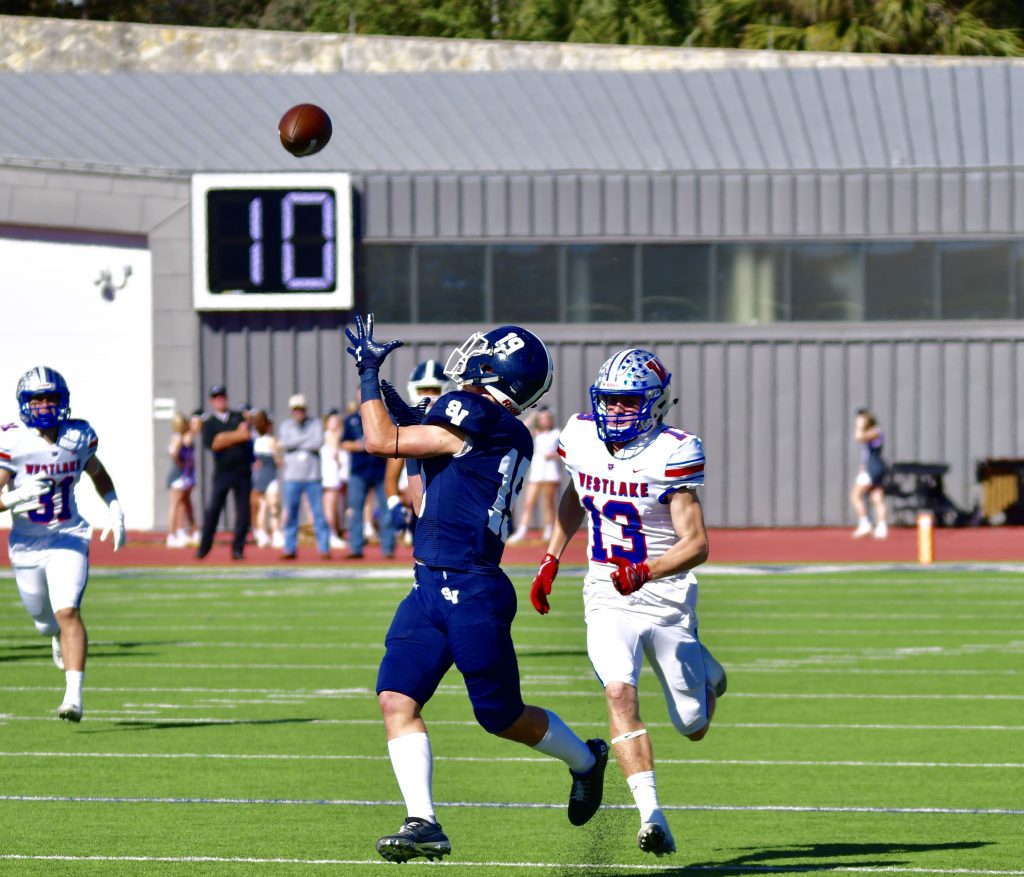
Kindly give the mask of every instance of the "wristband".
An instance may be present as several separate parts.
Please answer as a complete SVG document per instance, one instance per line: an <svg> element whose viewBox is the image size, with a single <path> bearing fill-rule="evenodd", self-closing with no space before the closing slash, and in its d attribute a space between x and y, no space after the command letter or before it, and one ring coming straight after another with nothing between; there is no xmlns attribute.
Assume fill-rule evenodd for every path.
<svg viewBox="0 0 1024 877"><path fill-rule="evenodd" d="M361 396L363 402L382 399L379 383L379 370L367 368L360 376Z"/></svg>
<svg viewBox="0 0 1024 877"><path fill-rule="evenodd" d="M386 503L389 511L401 503L400 497L396 495L387 497Z"/></svg>
<svg viewBox="0 0 1024 877"><path fill-rule="evenodd" d="M407 458L405 461L406 472L408 477L419 476L421 473L421 465L419 459Z"/></svg>

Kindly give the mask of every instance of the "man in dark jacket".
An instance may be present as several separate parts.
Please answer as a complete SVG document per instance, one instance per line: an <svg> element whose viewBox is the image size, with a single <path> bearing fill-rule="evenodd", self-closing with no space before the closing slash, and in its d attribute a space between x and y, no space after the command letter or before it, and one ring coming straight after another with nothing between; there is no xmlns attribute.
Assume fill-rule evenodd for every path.
<svg viewBox="0 0 1024 877"><path fill-rule="evenodd" d="M232 558L242 560L250 522L251 469L253 460L250 430L247 414L229 409L226 388L218 383L211 387L209 393L211 412L203 421L202 434L203 446L213 453L214 465L213 486L209 501L205 509L201 540L196 556L201 559L210 552L218 523L229 493L234 493L235 511L236 516L232 546Z"/></svg>

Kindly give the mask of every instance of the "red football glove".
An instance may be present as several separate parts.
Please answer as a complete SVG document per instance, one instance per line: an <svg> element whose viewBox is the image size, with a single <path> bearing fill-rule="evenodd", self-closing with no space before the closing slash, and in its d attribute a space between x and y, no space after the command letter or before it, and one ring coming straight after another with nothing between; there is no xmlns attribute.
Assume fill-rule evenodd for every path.
<svg viewBox="0 0 1024 877"><path fill-rule="evenodd" d="M551 592L553 582L558 573L559 561L554 555L547 553L544 557L531 587L530 598L533 606L538 613L544 615L550 611L550 606L547 597Z"/></svg>
<svg viewBox="0 0 1024 877"><path fill-rule="evenodd" d="M635 565L625 558L612 556L609 561L616 565L617 569L611 572L611 580L614 587L621 595L627 596L637 591L652 578L648 566L645 561Z"/></svg>

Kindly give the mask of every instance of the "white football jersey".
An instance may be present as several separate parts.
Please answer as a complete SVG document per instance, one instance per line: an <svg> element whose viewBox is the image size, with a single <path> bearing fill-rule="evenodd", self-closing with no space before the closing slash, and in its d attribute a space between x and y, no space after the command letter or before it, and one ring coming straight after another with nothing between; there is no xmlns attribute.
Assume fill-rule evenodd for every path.
<svg viewBox="0 0 1024 877"><path fill-rule="evenodd" d="M0 426L0 466L14 474L9 485L13 488L21 486L28 479L41 475L49 481L50 490L40 497L42 507L24 514L14 514L10 542L12 550L19 546L40 547L63 536L89 537L89 525L78 511L73 490L98 446L97 435L88 422L80 419L70 419L59 425L56 442L52 444L40 435L39 431L18 422Z"/></svg>
<svg viewBox="0 0 1024 877"><path fill-rule="evenodd" d="M559 451L581 504L587 513L582 526L587 527L589 568L583 593L587 610L603 605L625 608L673 621L696 610L697 586L695 575L688 572L652 581L627 598L615 592L610 579L615 566L607 560L614 555L638 563L661 555L678 542L668 503L672 492L704 485L705 455L699 437L661 425L613 454L598 435L592 414L578 414L572 417L560 434Z"/></svg>

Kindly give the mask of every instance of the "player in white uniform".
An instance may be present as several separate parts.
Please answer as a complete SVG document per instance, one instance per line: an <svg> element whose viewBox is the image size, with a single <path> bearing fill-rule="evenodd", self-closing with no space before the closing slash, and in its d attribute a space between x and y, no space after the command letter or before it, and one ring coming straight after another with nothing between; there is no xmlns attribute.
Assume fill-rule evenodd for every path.
<svg viewBox="0 0 1024 877"><path fill-rule="evenodd" d="M678 732L695 741L706 735L717 697L725 692L725 671L702 646L697 635L697 581L691 570L708 558L708 539L696 487L703 485L705 456L698 437L664 425L662 421L673 400L670 395L670 375L655 354L635 347L618 352L604 363L591 390L592 413L574 415L560 434L559 452L572 481L561 497L556 524L530 594L536 611L545 614L561 554L580 525L587 520L589 566L583 589L589 656L606 695L612 739L618 761L640 811L641 828L636 840L641 850L661 856L675 851L675 843L657 799L651 744L639 712L637 687L644 654L661 683L671 719Z"/></svg>
<svg viewBox="0 0 1024 877"><path fill-rule="evenodd" d="M26 372L18 382L17 397L22 423L0 425L0 490L9 489L0 496L0 508L12 511L13 522L9 540L9 554L21 598L41 635L51 637L54 663L66 674L66 692L58 711L59 718L77 723L82 717L82 688L87 650L87 634L79 611L87 581L90 527L77 510L73 489L85 471L108 506L109 520L101 538L112 532L115 551L123 545L125 536L124 520L111 478L95 454L99 438L86 420L70 419L70 395L64 378L52 368L38 367Z"/></svg>

